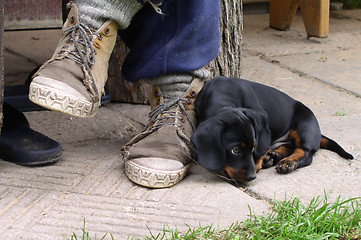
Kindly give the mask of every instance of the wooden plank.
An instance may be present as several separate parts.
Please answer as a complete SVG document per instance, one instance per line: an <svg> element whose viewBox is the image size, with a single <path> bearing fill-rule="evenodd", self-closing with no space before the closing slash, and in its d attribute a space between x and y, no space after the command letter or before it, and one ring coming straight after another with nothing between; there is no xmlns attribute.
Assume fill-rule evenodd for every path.
<svg viewBox="0 0 361 240"><path fill-rule="evenodd" d="M13 29L51 28L57 27L61 27L62 23L61 18L61 10L62 8L61 1L57 0L1 0L4 2L5 18L5 26L6 30Z"/></svg>
<svg viewBox="0 0 361 240"><path fill-rule="evenodd" d="M284 30L289 29L290 25L291 27L292 20L296 12L299 5L299 0L271 0L270 3L270 27L273 28L280 30Z"/></svg>
<svg viewBox="0 0 361 240"><path fill-rule="evenodd" d="M303 20L306 30L308 37L327 37L329 32L329 12L330 0L270 0L270 27L280 30L286 30L291 26L292 20L296 12L298 7L300 7Z"/></svg>
<svg viewBox="0 0 361 240"><path fill-rule="evenodd" d="M300 6L304 24L305 26L308 37L327 37L329 33L329 12L330 0L300 0Z"/></svg>

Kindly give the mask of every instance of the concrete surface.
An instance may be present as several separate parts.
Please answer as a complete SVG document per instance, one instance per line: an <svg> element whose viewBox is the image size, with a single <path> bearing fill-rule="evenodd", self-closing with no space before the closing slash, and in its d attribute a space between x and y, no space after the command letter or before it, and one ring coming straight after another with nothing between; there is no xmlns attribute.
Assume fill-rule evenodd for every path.
<svg viewBox="0 0 361 240"><path fill-rule="evenodd" d="M354 16L361 16L361 10L335 12L330 19L330 34L328 38L322 39L307 39L300 16L294 21L290 31L278 32L268 28L265 24L269 15L245 16L244 47L243 77L275 87L285 92L304 103L312 109L318 118L322 133L332 138L342 145L345 149L354 155L355 160L348 161L329 151L321 150L317 153L311 166L298 170L290 175L280 175L273 169L262 170L258 175L256 180L251 182L247 186L247 192L256 197L269 200L276 198L282 199L286 196L298 196L307 204L314 196L323 195L325 191L331 194L331 200L339 195L345 197L360 197L361 193L359 180L361 153L361 138L360 134L361 114L361 44L361 20Z"/></svg>
<svg viewBox="0 0 361 240"><path fill-rule="evenodd" d="M296 17L290 30L282 32L268 28L268 14L244 16L243 78L274 86L308 105L316 114L324 134L336 140L356 158L350 162L326 150L321 150L317 153L311 166L300 169L289 175L278 175L274 168L262 170L254 181L241 186L235 187L212 175L194 164L188 177L172 188L153 190L137 186L128 180L124 174L119 148L143 127L147 120L148 106L112 103L100 108L98 114L92 119L79 119L48 111L26 113L32 127L64 144L63 160L51 166L30 168L17 166L0 160L0 239L65 239L62 234L69 238L73 232L80 236L84 220L91 236L99 238L105 233L112 233L115 239L126 239L130 236L144 238L148 233L148 228L156 235L165 225L185 231L190 228L212 224L217 228L225 228L238 221L245 220L249 215L248 205L257 215L267 212L273 199L296 196L306 203L312 198L329 192L332 200L339 195L346 197L361 197L361 184L359 180L361 169L361 138L360 134L361 112L361 44L361 10L332 12L330 23L330 36L324 39L307 39L301 17ZM7 32L5 37L6 69L6 83L11 84L24 80L33 67L51 56L59 35L59 30Z"/></svg>

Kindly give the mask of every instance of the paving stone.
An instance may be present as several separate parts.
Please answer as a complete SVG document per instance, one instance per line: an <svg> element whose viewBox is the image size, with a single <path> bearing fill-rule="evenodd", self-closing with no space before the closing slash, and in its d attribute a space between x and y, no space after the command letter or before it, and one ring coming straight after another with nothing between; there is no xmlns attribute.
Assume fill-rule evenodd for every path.
<svg viewBox="0 0 361 240"><path fill-rule="evenodd" d="M329 199L333 201L339 196L345 198L361 197L361 191L359 178L361 170L361 134L353 134L359 130L359 126L361 122L361 115L354 115L350 116L324 118L320 119L320 124L325 135L335 140L356 158L353 160L347 160L342 158L336 154L327 150L320 150L315 154L313 162L310 166L296 170L295 172L286 175L278 174L273 167L265 170L261 170L255 181L249 183L247 190L263 199L272 199L276 198L282 200L286 197L299 197L305 204L310 202L313 197L322 196L326 193L330 194Z"/></svg>

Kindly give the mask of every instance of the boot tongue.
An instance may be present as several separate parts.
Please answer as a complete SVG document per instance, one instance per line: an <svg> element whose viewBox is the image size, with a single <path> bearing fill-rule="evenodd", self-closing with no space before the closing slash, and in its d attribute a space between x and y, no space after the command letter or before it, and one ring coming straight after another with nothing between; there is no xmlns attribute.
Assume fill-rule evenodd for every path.
<svg viewBox="0 0 361 240"><path fill-rule="evenodd" d="M191 127L194 131L196 119L194 109L194 101L198 93L203 87L203 80L199 79L195 79L190 85L187 90L183 93L182 97L178 97L170 96L163 95L159 87L153 88L153 97L156 99L153 99L152 104L153 109L149 114L149 122L145 129L151 129L156 130L165 125L173 125L182 128L183 122L188 121Z"/></svg>
<svg viewBox="0 0 361 240"><path fill-rule="evenodd" d="M67 9L70 9L66 20L64 24L63 23L62 31L66 30L66 29L75 25L79 23L78 9L77 5L72 2L69 2L67 5Z"/></svg>
<svg viewBox="0 0 361 240"><path fill-rule="evenodd" d="M177 125L176 122L176 118L180 119L179 115L179 111L187 115L186 110L184 106L184 102L188 101L187 100L180 98L176 97L168 100L164 98L163 97L164 102L161 103L157 106L148 114L149 120L149 122L145 129L149 129L152 128L155 130L165 125Z"/></svg>

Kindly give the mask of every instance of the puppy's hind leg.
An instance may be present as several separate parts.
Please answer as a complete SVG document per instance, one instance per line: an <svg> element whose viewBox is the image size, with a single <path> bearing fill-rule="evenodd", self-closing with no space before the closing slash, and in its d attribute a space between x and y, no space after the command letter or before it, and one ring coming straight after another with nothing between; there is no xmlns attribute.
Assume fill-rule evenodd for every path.
<svg viewBox="0 0 361 240"><path fill-rule="evenodd" d="M311 164L313 157L314 153L316 153L320 146L321 134L317 119L310 109L301 103L299 102L294 106L293 125L292 129L289 133L289 139L293 142L295 149L293 153L289 156L285 158L280 160L276 165L276 170L280 173L289 173L298 168L306 166Z"/></svg>
<svg viewBox="0 0 361 240"><path fill-rule="evenodd" d="M277 172L284 174L289 173L298 168L309 165L312 163L313 155L315 151L311 152L310 148L306 147L304 144L300 144L306 139L302 139L296 130L292 130L289 135L290 139L294 141L295 147L294 152L290 155L289 156L282 159L276 164L276 168Z"/></svg>

